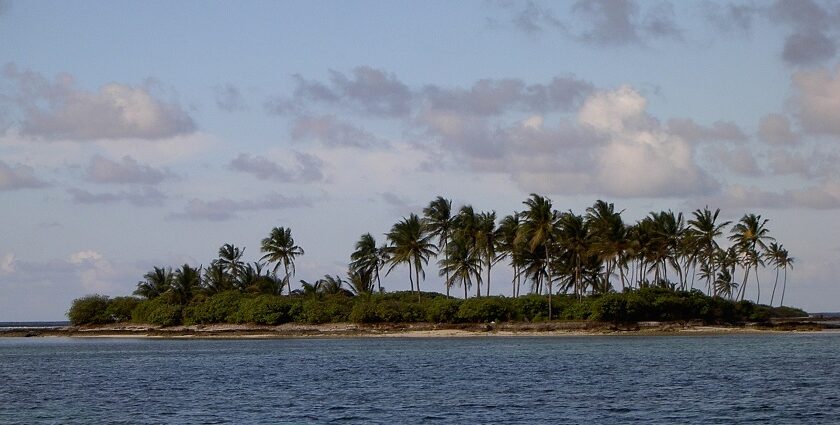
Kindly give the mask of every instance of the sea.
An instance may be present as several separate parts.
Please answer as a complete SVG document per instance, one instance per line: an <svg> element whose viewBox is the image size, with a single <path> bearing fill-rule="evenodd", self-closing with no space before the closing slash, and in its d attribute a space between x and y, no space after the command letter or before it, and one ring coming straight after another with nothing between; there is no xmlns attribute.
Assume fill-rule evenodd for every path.
<svg viewBox="0 0 840 425"><path fill-rule="evenodd" d="M840 332L820 333L729 334L708 336L593 336L525 337L270 339L260 340L100 338L0 338L0 424L285 424L330 423L398 424L411 423L470 424L494 423L513 424L840 424Z"/></svg>

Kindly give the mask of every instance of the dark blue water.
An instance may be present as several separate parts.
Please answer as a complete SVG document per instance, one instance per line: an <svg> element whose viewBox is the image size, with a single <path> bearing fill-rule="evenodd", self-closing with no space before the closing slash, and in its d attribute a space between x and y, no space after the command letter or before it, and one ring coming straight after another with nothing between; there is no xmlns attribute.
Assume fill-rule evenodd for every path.
<svg viewBox="0 0 840 425"><path fill-rule="evenodd" d="M663 337L550 337L524 338L208 340L90 339L48 338L0 338L0 423L343 423L660 423L759 423L763 424L836 423L840 418L840 333Z"/></svg>

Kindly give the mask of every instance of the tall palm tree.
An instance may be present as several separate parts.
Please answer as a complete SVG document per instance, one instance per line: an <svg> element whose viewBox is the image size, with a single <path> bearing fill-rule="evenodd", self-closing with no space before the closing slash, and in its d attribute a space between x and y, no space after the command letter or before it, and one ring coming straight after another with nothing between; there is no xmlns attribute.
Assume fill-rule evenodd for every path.
<svg viewBox="0 0 840 425"><path fill-rule="evenodd" d="M719 265L715 262L716 257L716 253L720 250L720 246L717 242L717 238L723 234L724 230L731 222L727 221L718 224L717 220L721 209L716 209L713 213L707 206L702 210L698 209L693 212L694 219L688 220L688 225L692 232L704 265L710 272L707 279L707 283L710 288L716 287L712 283Z"/></svg>
<svg viewBox="0 0 840 425"><path fill-rule="evenodd" d="M388 250L391 265L386 274L390 273L397 264L408 263L410 282L413 290L416 279L418 302L420 299L420 276L426 277L422 266L428 263L429 258L436 254L436 246L431 242L432 236L425 231L423 223L416 214L412 213L408 217L393 225L391 231L386 235L390 243ZM414 272L414 280L412 280L412 267Z"/></svg>
<svg viewBox="0 0 840 425"><path fill-rule="evenodd" d="M244 248L242 249L232 244L226 243L219 248L217 261L215 260L222 268L233 280L237 279L242 271L244 270L245 264L242 260L244 253Z"/></svg>
<svg viewBox="0 0 840 425"><path fill-rule="evenodd" d="M291 234L291 228L275 227L271 230L269 237L265 238L261 241L261 252L265 253L260 259L266 261L270 264L275 263L273 270L275 274L282 263L284 272L283 284L288 287L289 294L291 294L290 278L295 275L295 258L305 254L304 250L300 247L296 245L294 239Z"/></svg>
<svg viewBox="0 0 840 425"><path fill-rule="evenodd" d="M532 253L540 248L544 248L545 260L545 273L549 291L549 321L552 317L551 307L552 301L553 283L549 266L551 254L551 248L556 239L558 213L552 209L552 203L548 198L532 193L529 198L523 202L527 208L523 213L523 222L516 240L523 243Z"/></svg>
<svg viewBox="0 0 840 425"><path fill-rule="evenodd" d="M456 234L452 238L447 245L447 252L445 257L439 261L440 268L439 275L446 276L447 282L447 286L451 286L459 281L464 290L464 298L468 298L468 291L472 284L473 275L477 280L481 280L481 261L478 255L473 252L474 247L470 245L469 241L460 235Z"/></svg>
<svg viewBox="0 0 840 425"><path fill-rule="evenodd" d="M795 261L795 259L788 254L790 253L786 250L783 250L782 254L780 257L780 263L782 268L784 272L782 295L781 294L780 306L784 305L783 303L786 290L787 274L787 269L792 268Z"/></svg>
<svg viewBox="0 0 840 425"><path fill-rule="evenodd" d="M518 297L521 284L521 277L520 268L522 264L522 254L521 256L522 244L516 244L516 236L519 231L521 221L519 212L503 217L500 223L498 230L499 236L497 240L497 250L500 255L500 260L506 257L510 258L510 264L513 270L512 286L513 284L512 293L513 297Z"/></svg>
<svg viewBox="0 0 840 425"><path fill-rule="evenodd" d="M482 237L481 235L482 231L479 216L471 205L465 205L460 208L458 213L454 218L454 224L452 232L452 238L460 238L469 248L469 252L480 259L481 251L480 245ZM475 278L476 292L476 297L480 297L481 293L481 284L482 280L480 275ZM481 261L479 268L481 271Z"/></svg>
<svg viewBox="0 0 840 425"><path fill-rule="evenodd" d="M154 267L152 271L148 272L143 276L144 280L138 282L137 287L133 294L149 299L153 299L160 296L170 290L172 287L174 277L171 268L158 267Z"/></svg>
<svg viewBox="0 0 840 425"><path fill-rule="evenodd" d="M570 271L569 280L576 296L581 297L584 291L583 281L584 271L589 253L591 252L591 242L592 234L589 230L589 221L584 220L584 218L571 212L561 213L557 222L558 230L556 235L560 247L562 247L562 255L558 257L565 263L565 269ZM607 285L610 282L606 280Z"/></svg>
<svg viewBox="0 0 840 425"><path fill-rule="evenodd" d="M213 261L209 267L205 268L204 272L204 276L202 280L202 289L206 294L210 295L234 289L233 280L226 272L223 266L216 261Z"/></svg>
<svg viewBox="0 0 840 425"><path fill-rule="evenodd" d="M430 236L437 238L437 245L438 251L447 255L447 245L454 227L454 218L452 215L452 201L444 198L439 195L435 200L431 201L427 207L423 209L423 219L426 230ZM448 275L446 275L445 283L447 296L449 296L451 285L449 284L450 280Z"/></svg>
<svg viewBox="0 0 840 425"><path fill-rule="evenodd" d="M784 249L782 245L773 242L768 245L767 254L767 258L773 266L775 270L775 278L773 288L771 295L770 305L772 308L779 277L779 272L782 265L784 254Z"/></svg>
<svg viewBox="0 0 840 425"><path fill-rule="evenodd" d="M619 256L623 253L627 240L627 231L621 217L621 212L616 212L613 204L598 199L592 207L587 208L586 218L593 234L592 247L596 256L605 264L604 271L605 284L609 286L610 278ZM621 281L623 289L624 286L623 271Z"/></svg>
<svg viewBox="0 0 840 425"><path fill-rule="evenodd" d="M377 247L374 237L369 233L364 233L355 244L355 250L351 255L351 260L350 267L353 272L362 275L369 276L376 279L377 283L378 291L382 292L380 277L380 269L388 259L385 255L386 249Z"/></svg>
<svg viewBox="0 0 840 425"><path fill-rule="evenodd" d="M758 266L763 264L761 258L763 253L767 248L767 242L775 240L769 235L769 231L766 226L768 219L762 219L761 215L751 214L746 214L733 226L729 239L738 247L745 273L743 282L740 289L740 299L744 298L746 285L750 270L754 268L757 290L757 298L756 303L760 303L760 283L758 279Z"/></svg>
<svg viewBox="0 0 840 425"><path fill-rule="evenodd" d="M495 224L496 214L494 211L490 212L483 212L478 215L478 223L477 242L478 254L483 260L486 272L486 296L490 296L490 276L492 265L496 263L499 259L496 253L496 241L498 238L498 232Z"/></svg>

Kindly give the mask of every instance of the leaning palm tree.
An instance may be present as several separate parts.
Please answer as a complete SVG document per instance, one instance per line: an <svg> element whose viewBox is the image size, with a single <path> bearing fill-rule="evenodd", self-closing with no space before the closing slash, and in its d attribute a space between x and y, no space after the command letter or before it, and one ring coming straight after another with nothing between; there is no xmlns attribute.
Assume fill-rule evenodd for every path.
<svg viewBox="0 0 840 425"><path fill-rule="evenodd" d="M417 215L413 213L408 217L393 225L387 236L390 243L388 250L390 266L386 274L390 273L398 264L407 263L409 270L410 283L413 291L415 279L418 299L420 302L420 278L426 276L422 266L428 263L429 258L436 254L435 244L431 243L432 236L425 231L423 223ZM412 267L414 274L412 278Z"/></svg>
<svg viewBox="0 0 840 425"><path fill-rule="evenodd" d="M552 209L552 203L548 198L532 193L529 199L523 202L528 207L523 213L523 223L517 236L517 241L522 243L533 253L540 248L544 248L545 260L544 267L549 293L549 321L552 317L551 306L553 287L549 264L551 255L551 248L556 238L558 213Z"/></svg>
<svg viewBox="0 0 840 425"><path fill-rule="evenodd" d="M783 303L786 289L787 275L787 269L792 268L795 261L795 259L789 255L788 250L784 250L780 258L780 263L783 270L784 277L783 280L783 286L780 303L780 307L784 305Z"/></svg>
<svg viewBox="0 0 840 425"><path fill-rule="evenodd" d="M154 267L153 270L145 274L143 281L138 282L137 287L133 294L149 299L153 299L169 291L172 287L174 276L171 268L158 267Z"/></svg>
<svg viewBox="0 0 840 425"><path fill-rule="evenodd" d="M775 278L773 288L771 295L770 305L772 308L775 297L775 294L779 278L779 272L782 264L784 253L784 249L782 245L773 242L768 245L767 252L767 258L775 270Z"/></svg>
<svg viewBox="0 0 840 425"><path fill-rule="evenodd" d="M291 294L290 278L295 275L295 258L304 255L304 250L300 247L296 245L294 239L291 234L291 228L275 227L271 230L269 237L265 238L261 241L261 252L265 253L260 259L269 263L276 263L272 272L276 273L282 263L284 271L283 285L288 287L289 294Z"/></svg>
<svg viewBox="0 0 840 425"><path fill-rule="evenodd" d="M455 219L452 215L452 201L444 198L439 195L435 200L431 201L429 205L423 209L423 220L426 230L430 236L437 238L437 245L438 251L447 255L447 245L452 233ZM448 274L445 281L447 296L449 296L451 287L448 282L450 282Z"/></svg>
<svg viewBox="0 0 840 425"><path fill-rule="evenodd" d="M733 227L731 230L730 240L738 247L744 269L744 278L740 290L740 299L744 298L746 285L750 270L754 267L757 290L757 298L756 303L760 303L760 283L758 279L758 266L764 264L761 260L762 252L766 251L768 241L772 241L775 239L769 236L769 230L765 227L769 219L762 219L761 215L751 214L745 214Z"/></svg>
<svg viewBox="0 0 840 425"><path fill-rule="evenodd" d="M369 233L364 233L355 244L355 250L351 255L351 259L350 268L352 272L371 277L376 279L379 292L382 292L380 277L380 268L386 263L385 249L377 246L374 237Z"/></svg>
<svg viewBox="0 0 840 425"><path fill-rule="evenodd" d="M516 244L516 236L519 230L521 224L520 213L514 213L503 218L500 223L498 230L499 236L497 239L497 250L500 260L506 257L510 258L510 264L513 270L513 277L511 282L513 286L512 291L513 297L518 297L521 284L521 277L520 268L522 264L522 257L521 252L522 248L521 244Z"/></svg>

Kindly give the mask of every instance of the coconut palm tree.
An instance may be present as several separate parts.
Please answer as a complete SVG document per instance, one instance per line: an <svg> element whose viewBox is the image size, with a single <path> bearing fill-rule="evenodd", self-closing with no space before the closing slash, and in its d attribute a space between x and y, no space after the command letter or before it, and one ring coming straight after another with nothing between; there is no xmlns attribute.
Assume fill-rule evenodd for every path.
<svg viewBox="0 0 840 425"><path fill-rule="evenodd" d="M757 298L756 303L760 303L760 283L758 279L758 266L763 265L762 254L767 248L767 242L775 240L769 236L769 231L766 226L768 219L762 219L761 215L751 214L746 214L733 226L729 239L738 247L744 272L744 279L740 289L740 299L744 298L746 285L750 270L754 268L757 288Z"/></svg>
<svg viewBox="0 0 840 425"><path fill-rule="evenodd" d="M352 295L352 293L346 289L343 288L344 281L339 275L333 276L326 274L323 278L318 280L315 284L318 292L325 295Z"/></svg>
<svg viewBox="0 0 840 425"><path fill-rule="evenodd" d="M436 254L436 246L431 242L432 236L425 231L423 223L416 214L412 213L408 217L393 225L391 230L387 235L389 242L388 252L390 265L386 275L390 273L398 264L408 263L410 281L413 291L415 279L417 284L418 301L420 301L420 276L426 277L422 266L428 263L429 258ZM414 279L412 279L412 267L414 272Z"/></svg>
<svg viewBox="0 0 840 425"><path fill-rule="evenodd" d="M564 264L559 266L569 271L568 282L573 289L574 295L581 297L584 291L583 279L585 266L592 248L591 240L592 234L589 229L590 222L570 211L560 214L556 224L558 228L556 236L562 251L558 257Z"/></svg>
<svg viewBox="0 0 840 425"><path fill-rule="evenodd" d="M351 268L348 272L348 279L345 281L348 283L350 290L355 296L368 295L374 292L373 278L371 276L369 271L361 269L355 269Z"/></svg>
<svg viewBox="0 0 840 425"><path fill-rule="evenodd" d="M788 254L790 253L786 250L783 250L779 261L781 266L783 270L783 286L781 298L780 302L780 306L784 305L783 303L786 290L787 274L787 269L792 268L795 261L795 259Z"/></svg>
<svg viewBox="0 0 840 425"><path fill-rule="evenodd" d="M468 291L472 284L474 276L478 282L481 278L481 261L478 255L473 252L474 248L466 238L459 234L455 234L451 239L447 245L447 252L445 257L439 261L440 270L438 275L447 277L447 286L453 286L456 282L460 283L464 290L464 299L468 298Z"/></svg>
<svg viewBox="0 0 840 425"><path fill-rule="evenodd" d="M714 260L717 258L716 253L720 250L720 246L717 242L717 238L723 235L724 229L732 222L726 221L718 224L717 220L721 209L716 209L713 213L707 205L703 210L698 209L693 212L694 219L688 220L688 225L691 230L703 264L710 272L707 276L707 283L709 288L717 287L711 283L719 266Z"/></svg>
<svg viewBox="0 0 840 425"><path fill-rule="evenodd" d="M770 305L772 308L779 277L779 272L782 265L783 258L784 254L784 249L782 245L773 242L768 245L767 254L767 258L773 266L775 270L775 278L773 288L771 295Z"/></svg>
<svg viewBox="0 0 840 425"><path fill-rule="evenodd" d="M273 271L276 274L279 267L282 263L284 270L283 284L288 287L289 294L291 294L290 278L295 275L295 258L305 254L304 250L300 247L296 245L294 239L291 234L291 228L275 227L271 231L269 237L265 238L261 241L261 252L265 253L261 258L262 261L266 261L270 264L275 263Z"/></svg>
<svg viewBox="0 0 840 425"><path fill-rule="evenodd" d="M604 284L610 287L609 282L619 257L623 252L627 242L627 230L621 218L621 212L615 212L614 205L598 199L592 207L587 208L586 218L589 228L592 233L592 248L595 254L604 265ZM624 285L623 272L620 268L622 289Z"/></svg>
<svg viewBox="0 0 840 425"><path fill-rule="evenodd" d="M242 249L232 244L226 243L219 248L218 255L218 259L214 261L220 265L225 272L230 276L232 280L236 280L244 269L245 264L242 260L244 253L244 248Z"/></svg>
<svg viewBox="0 0 840 425"><path fill-rule="evenodd" d="M206 294L210 295L234 289L233 281L229 275L226 272L223 266L216 261L213 261L209 267L205 268L202 283L202 289Z"/></svg>
<svg viewBox="0 0 840 425"><path fill-rule="evenodd" d="M495 223L496 215L495 211L485 212L480 213L477 218L478 223L477 236L476 238L478 251L478 256L482 258L486 272L486 296L490 296L490 276L492 265L498 261L499 257L496 252L496 241L498 238L498 233Z"/></svg>
<svg viewBox="0 0 840 425"><path fill-rule="evenodd" d="M512 286L513 284L512 293L513 297L518 297L521 284L521 275L520 270L522 263L522 257L521 252L522 248L522 244L516 244L516 236L519 230L521 224L520 213L514 213L503 218L499 225L498 232L499 236L497 239L497 250L500 260L506 257L510 259L510 264L513 270Z"/></svg>
<svg viewBox="0 0 840 425"><path fill-rule="evenodd" d="M153 299L169 291L172 287L174 277L171 268L158 267L154 267L153 270L144 274L144 280L137 283L137 287L133 294L149 299Z"/></svg>
<svg viewBox="0 0 840 425"><path fill-rule="evenodd" d="M171 290L174 301L179 304L183 305L188 303L201 286L201 267L197 268L192 267L187 264L183 264L180 268L176 270L172 279Z"/></svg>
<svg viewBox="0 0 840 425"><path fill-rule="evenodd" d="M452 215L452 201L444 198L439 195L435 200L431 201L429 205L423 209L423 220L426 230L432 238L437 238L437 246L438 252L442 252L447 256L447 245L454 227L454 218ZM450 295L450 280L447 274L445 281L447 297Z"/></svg>
<svg viewBox="0 0 840 425"><path fill-rule="evenodd" d="M549 294L549 321L552 317L551 308L553 285L550 269L551 247L556 241L558 214L552 207L552 203L548 198L532 193L529 198L523 202L527 208L523 213L523 223L517 236L517 241L523 244L533 253L540 248L544 249L545 261L544 265Z"/></svg>
<svg viewBox="0 0 840 425"><path fill-rule="evenodd" d="M351 260L350 267L354 275L364 276L368 276L376 279L378 291L382 292L380 277L380 269L388 259L385 255L386 249L377 247L374 237L369 233L364 233L355 244L355 250L351 255Z"/></svg>

